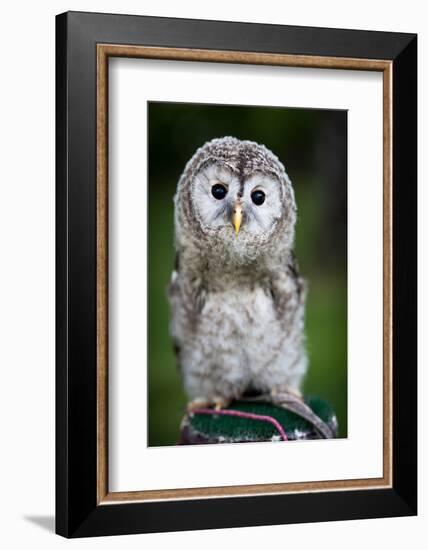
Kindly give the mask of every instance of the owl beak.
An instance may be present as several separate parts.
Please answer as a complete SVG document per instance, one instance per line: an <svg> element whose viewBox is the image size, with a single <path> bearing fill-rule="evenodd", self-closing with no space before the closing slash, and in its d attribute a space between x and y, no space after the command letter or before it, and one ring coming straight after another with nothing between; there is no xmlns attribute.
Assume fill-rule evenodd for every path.
<svg viewBox="0 0 428 550"><path fill-rule="evenodd" d="M232 217L232 222L235 229L235 233L237 237L238 234L241 226L243 214L242 213L242 208L240 203L236 202L234 206Z"/></svg>

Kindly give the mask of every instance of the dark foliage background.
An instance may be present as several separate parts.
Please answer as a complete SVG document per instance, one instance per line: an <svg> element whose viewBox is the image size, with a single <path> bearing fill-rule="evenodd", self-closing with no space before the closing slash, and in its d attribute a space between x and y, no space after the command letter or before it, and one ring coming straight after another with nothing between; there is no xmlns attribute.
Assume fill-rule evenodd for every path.
<svg viewBox="0 0 428 550"><path fill-rule="evenodd" d="M169 336L169 313L166 290L174 262L173 235L173 198L177 182L185 165L196 149L212 138L228 135L263 143L275 153L284 164L294 186L298 208L296 251L301 273L307 280L309 289L306 316L306 331L310 365L304 386L305 394L316 395L331 402L337 413L341 438L347 436L347 112L341 111L285 108L163 103L148 103L149 135L149 264L149 350L148 354L149 410L149 445L171 445L177 442L180 423L186 403Z"/></svg>

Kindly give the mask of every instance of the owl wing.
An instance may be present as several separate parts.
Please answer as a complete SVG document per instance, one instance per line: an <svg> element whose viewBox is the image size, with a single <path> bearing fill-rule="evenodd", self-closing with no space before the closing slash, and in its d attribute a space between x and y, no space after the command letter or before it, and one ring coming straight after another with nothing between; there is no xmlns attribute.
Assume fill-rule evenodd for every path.
<svg viewBox="0 0 428 550"><path fill-rule="evenodd" d="M307 286L305 279L300 275L298 263L295 255L293 251L292 252L287 267L287 271L293 280L295 285L299 303L304 304L306 298Z"/></svg>
<svg viewBox="0 0 428 550"><path fill-rule="evenodd" d="M300 275L297 261L293 252L287 262L286 269L280 275L272 280L270 288L278 318L284 322L288 327L299 317L303 321L307 287L306 282Z"/></svg>
<svg viewBox="0 0 428 550"><path fill-rule="evenodd" d="M180 369L180 358L183 346L187 342L192 341L198 323L198 319L204 304L206 295L200 280L197 279L181 272L180 267L179 254L177 251L175 261L175 266L168 289L168 296L170 304L170 311L171 317L170 330L173 346L177 359L178 368Z"/></svg>

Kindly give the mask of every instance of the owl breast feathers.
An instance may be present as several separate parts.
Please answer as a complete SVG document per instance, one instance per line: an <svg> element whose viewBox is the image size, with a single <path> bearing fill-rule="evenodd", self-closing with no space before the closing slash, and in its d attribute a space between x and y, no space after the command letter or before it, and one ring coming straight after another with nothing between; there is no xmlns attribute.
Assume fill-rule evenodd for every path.
<svg viewBox="0 0 428 550"><path fill-rule="evenodd" d="M240 397L248 390L264 392L288 390L299 391L307 364L304 342L304 311L305 293L304 282L299 276L293 251L296 208L293 188L282 164L274 154L263 145L230 137L211 140L198 150L187 164L179 181L175 198L175 231L176 265L169 288L171 316L171 332L184 385L190 399L218 403Z"/></svg>

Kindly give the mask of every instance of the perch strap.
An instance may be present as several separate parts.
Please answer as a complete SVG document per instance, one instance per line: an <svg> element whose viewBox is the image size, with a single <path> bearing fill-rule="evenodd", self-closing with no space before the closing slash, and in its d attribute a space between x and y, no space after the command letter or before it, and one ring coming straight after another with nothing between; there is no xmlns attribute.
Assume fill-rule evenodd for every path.
<svg viewBox="0 0 428 550"><path fill-rule="evenodd" d="M322 437L327 439L334 438L333 430L318 416L311 409L301 398L292 393L286 392L262 395L256 397L248 398L248 401L266 401L290 411L301 417L313 425L316 430Z"/></svg>

